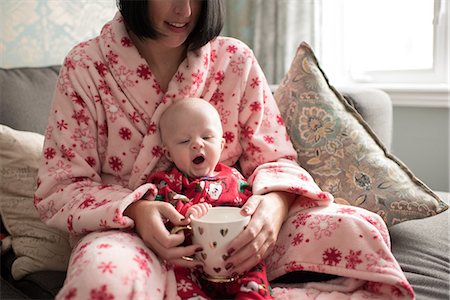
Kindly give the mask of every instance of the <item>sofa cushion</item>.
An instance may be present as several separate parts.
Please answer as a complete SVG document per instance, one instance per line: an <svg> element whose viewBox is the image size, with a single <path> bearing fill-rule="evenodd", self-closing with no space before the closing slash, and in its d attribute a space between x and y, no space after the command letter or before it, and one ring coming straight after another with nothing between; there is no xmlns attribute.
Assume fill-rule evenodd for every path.
<svg viewBox="0 0 450 300"><path fill-rule="evenodd" d="M0 117L1 123L15 129L43 133L47 124L47 119L53 93L56 83L59 70L59 66L41 68L20 68L6 69L0 68Z"/></svg>
<svg viewBox="0 0 450 300"><path fill-rule="evenodd" d="M11 272L14 279L19 279L34 272L48 270L66 270L71 249L69 245L68 234L47 226L41 222L33 203L36 176L42 150L44 137L37 133L14 130L4 125L0 125L0 170L0 212L2 221L12 238L12 248L17 258L13 262Z"/></svg>
<svg viewBox="0 0 450 300"><path fill-rule="evenodd" d="M414 288L416 294L416 298L421 300L432 299L449 299L450 283L449 277L450 271L450 263L449 259L450 247L449 229L450 211L445 212L435 216L423 219L409 221L391 227L390 232L393 253L398 261L408 280ZM450 203L450 193L438 193L448 203Z"/></svg>
<svg viewBox="0 0 450 300"><path fill-rule="evenodd" d="M389 226L408 220L429 217L449 208L399 160L388 152L377 136L356 110L330 85L312 50L306 43L302 43L299 48L288 72L274 94L286 124L289 135L298 154L298 161L313 177L320 187L352 205L359 206L379 214Z"/></svg>

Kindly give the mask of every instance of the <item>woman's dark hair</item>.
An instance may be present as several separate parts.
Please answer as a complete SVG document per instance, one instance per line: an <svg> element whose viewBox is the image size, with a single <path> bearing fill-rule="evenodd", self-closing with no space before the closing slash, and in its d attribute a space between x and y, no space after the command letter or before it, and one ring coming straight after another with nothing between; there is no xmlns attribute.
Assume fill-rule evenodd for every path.
<svg viewBox="0 0 450 300"><path fill-rule="evenodd" d="M219 35L223 27L224 19L224 5L223 0L197 0L201 2L201 11L196 26L188 37L186 42L189 50L195 50L200 48ZM152 25L148 15L148 0L117 0L117 6L123 17L126 24L132 32L142 39L147 38L155 39L161 36L161 35Z"/></svg>

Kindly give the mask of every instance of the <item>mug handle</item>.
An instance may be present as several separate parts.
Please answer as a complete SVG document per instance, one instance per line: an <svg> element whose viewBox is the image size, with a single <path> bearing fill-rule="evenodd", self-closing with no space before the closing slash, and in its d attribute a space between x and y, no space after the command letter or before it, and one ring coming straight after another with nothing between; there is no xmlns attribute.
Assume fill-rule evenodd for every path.
<svg viewBox="0 0 450 300"><path fill-rule="evenodd" d="M171 231L170 230L171 234L175 234L179 232L184 230L188 230L192 231L192 227L190 225L187 225L183 226L175 226ZM192 261L195 259L192 257L186 256L182 256L182 260L183 259L187 261Z"/></svg>

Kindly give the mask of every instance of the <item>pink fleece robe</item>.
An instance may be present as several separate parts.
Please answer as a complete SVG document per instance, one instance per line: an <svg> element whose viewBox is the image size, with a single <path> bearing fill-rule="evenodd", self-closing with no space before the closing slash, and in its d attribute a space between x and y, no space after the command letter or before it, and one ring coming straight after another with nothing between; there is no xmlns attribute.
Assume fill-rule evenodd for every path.
<svg viewBox="0 0 450 300"><path fill-rule="evenodd" d="M91 232L99 232L111 229L130 229L135 225L130 218L123 216L123 212L129 204L141 198L145 194L156 195L156 186L145 182L151 173L167 167L157 126L161 113L174 101L181 101L185 97L200 97L210 102L220 114L226 142L220 161L231 166L237 163L253 187L253 194L263 194L272 191L289 191L299 195L288 219L283 227L268 266L273 278L291 270L305 269L326 272L379 283L383 286L395 287L399 298L413 297L413 293L398 265L389 250L387 230L378 216L364 210L332 204L333 196L320 190L310 175L295 162L297 155L288 137L280 114L263 73L249 48L237 39L219 37L198 50L189 52L170 82L166 91L162 90L147 63L139 54L126 31L121 14L117 13L114 19L105 25L98 37L75 46L66 58L60 72L49 117L42 162L38 176L38 188L35 195L35 204L43 221L80 238ZM373 285L362 284L354 289L373 290ZM378 286L375 292L384 293ZM383 265L377 266L382 257ZM72 256L73 263L76 250Z"/></svg>

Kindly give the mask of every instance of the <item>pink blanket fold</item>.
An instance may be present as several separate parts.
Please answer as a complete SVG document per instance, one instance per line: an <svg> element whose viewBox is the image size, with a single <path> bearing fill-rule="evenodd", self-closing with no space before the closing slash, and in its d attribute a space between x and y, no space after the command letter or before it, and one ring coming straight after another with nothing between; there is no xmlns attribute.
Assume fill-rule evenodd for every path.
<svg viewBox="0 0 450 300"><path fill-rule="evenodd" d="M278 242L271 255L267 258L268 275L271 280L288 272L301 270L339 275L339 278L324 282L313 282L304 284L280 285L273 288L275 299L415 299L414 293L397 262L390 251L390 243L388 231L382 219L377 215L356 207L332 204L326 207L309 208L292 213L280 232ZM291 244L289 248L282 246Z"/></svg>

